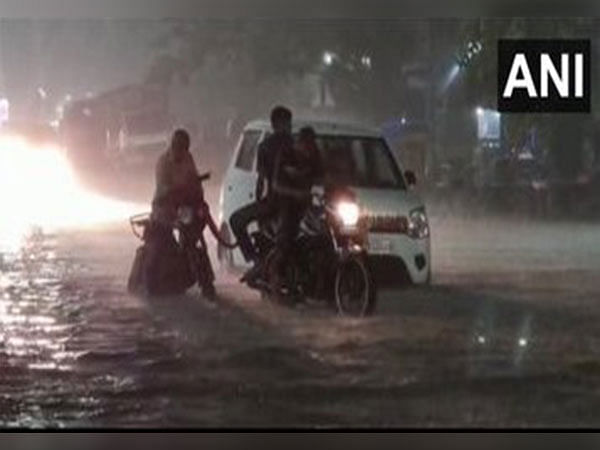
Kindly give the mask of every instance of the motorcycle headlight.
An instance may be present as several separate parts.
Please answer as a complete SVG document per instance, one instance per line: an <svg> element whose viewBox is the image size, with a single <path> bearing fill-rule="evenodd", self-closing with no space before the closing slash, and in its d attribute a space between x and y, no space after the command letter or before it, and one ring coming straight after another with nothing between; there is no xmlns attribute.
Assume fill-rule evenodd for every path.
<svg viewBox="0 0 600 450"><path fill-rule="evenodd" d="M356 203L347 201L340 201L336 206L336 212L343 226L349 228L356 227L358 223L360 212L358 205Z"/></svg>
<svg viewBox="0 0 600 450"><path fill-rule="evenodd" d="M413 238L418 239L423 239L428 238L430 233L427 216L424 208L416 208L410 212L409 216L408 227L408 235Z"/></svg>

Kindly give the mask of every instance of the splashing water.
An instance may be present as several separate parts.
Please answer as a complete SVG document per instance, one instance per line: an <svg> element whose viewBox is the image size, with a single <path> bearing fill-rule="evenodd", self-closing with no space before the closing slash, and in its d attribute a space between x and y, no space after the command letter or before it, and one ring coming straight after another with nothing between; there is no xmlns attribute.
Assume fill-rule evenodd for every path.
<svg viewBox="0 0 600 450"><path fill-rule="evenodd" d="M39 147L31 145L26 141L15 137L0 137L0 206L2 210L0 214L0 250L13 251L19 248L24 237L33 227L47 231L103 224L123 220L141 209L139 205L110 199L86 190L78 183L70 163L62 150L53 146Z"/></svg>

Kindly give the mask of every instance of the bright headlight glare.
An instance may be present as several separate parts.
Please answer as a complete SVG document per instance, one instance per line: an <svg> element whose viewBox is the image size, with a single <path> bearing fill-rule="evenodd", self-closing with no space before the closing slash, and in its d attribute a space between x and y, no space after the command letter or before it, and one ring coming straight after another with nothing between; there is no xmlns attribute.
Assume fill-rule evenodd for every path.
<svg viewBox="0 0 600 450"><path fill-rule="evenodd" d="M409 215L409 224L408 231L410 236L416 239L423 239L429 237L429 228L427 216L425 212L424 208L418 208L411 211Z"/></svg>
<svg viewBox="0 0 600 450"><path fill-rule="evenodd" d="M360 213L358 205L356 203L345 201L343 201L337 204L336 209L337 214L341 221L343 226L348 227L353 227L357 225L359 218Z"/></svg>

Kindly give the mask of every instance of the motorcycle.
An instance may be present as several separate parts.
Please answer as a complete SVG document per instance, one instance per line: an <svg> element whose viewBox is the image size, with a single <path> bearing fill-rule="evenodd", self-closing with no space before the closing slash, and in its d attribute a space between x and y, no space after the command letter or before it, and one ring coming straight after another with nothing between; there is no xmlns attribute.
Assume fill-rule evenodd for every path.
<svg viewBox="0 0 600 450"><path fill-rule="evenodd" d="M223 241L207 204L202 200L201 204L183 204L177 208L176 218L169 228L152 221L151 213L144 213L132 216L129 221L133 234L144 243L137 250L128 281L128 292L136 294L159 295L180 295L197 283L203 290L208 289L203 293L212 299L215 294L212 285L215 277L209 258L203 230L208 226L212 234L228 249L236 246ZM198 176L199 190L204 181L210 179L210 173Z"/></svg>
<svg viewBox="0 0 600 450"><path fill-rule="evenodd" d="M271 221L259 225L259 229L250 235L259 254L260 275L249 286L259 290L264 298L268 298L272 292L270 277L274 270L279 270L283 284L280 294L285 298L298 302L303 302L308 298L329 304L335 307L340 315L359 317L369 315L374 311L377 300L377 291L367 256L367 230L366 223L360 220L360 210L352 194L346 191L331 191L322 193L314 193L310 205L301 221L299 234L295 240L291 258L283 269L274 267L276 250L277 222Z"/></svg>

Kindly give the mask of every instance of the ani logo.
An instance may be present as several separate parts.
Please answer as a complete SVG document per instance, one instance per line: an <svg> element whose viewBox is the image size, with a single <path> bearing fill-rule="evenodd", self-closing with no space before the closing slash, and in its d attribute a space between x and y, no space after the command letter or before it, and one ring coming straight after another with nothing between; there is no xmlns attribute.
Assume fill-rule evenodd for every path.
<svg viewBox="0 0 600 450"><path fill-rule="evenodd" d="M591 98L590 62L591 52L590 40L500 40L498 44L498 112L590 112Z"/></svg>

